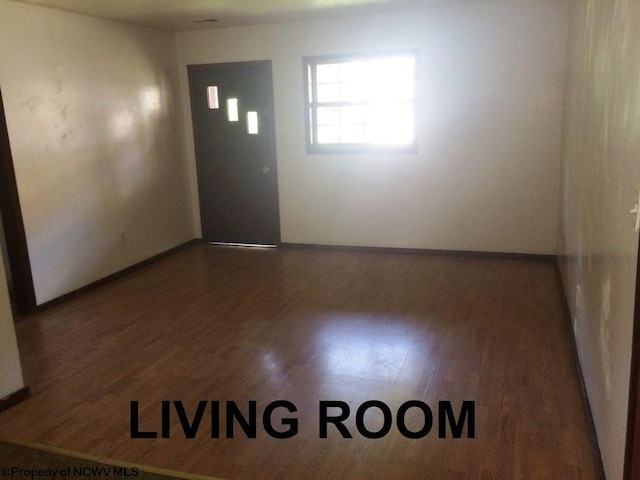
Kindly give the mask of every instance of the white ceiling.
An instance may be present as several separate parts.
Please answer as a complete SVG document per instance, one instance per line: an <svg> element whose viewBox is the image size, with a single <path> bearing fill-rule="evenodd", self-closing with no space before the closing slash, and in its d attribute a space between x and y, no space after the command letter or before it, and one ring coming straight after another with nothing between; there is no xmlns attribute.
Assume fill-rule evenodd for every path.
<svg viewBox="0 0 640 480"><path fill-rule="evenodd" d="M477 3L488 0L12 0L18 2L62 10L90 16L174 31L180 31L281 22L381 12L393 10L411 9L439 5L466 3ZM195 22L215 18L217 22Z"/></svg>

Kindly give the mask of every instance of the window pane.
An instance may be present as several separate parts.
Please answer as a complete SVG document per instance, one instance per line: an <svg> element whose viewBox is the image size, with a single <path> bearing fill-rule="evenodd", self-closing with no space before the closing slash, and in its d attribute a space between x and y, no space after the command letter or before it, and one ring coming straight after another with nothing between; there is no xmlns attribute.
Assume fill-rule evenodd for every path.
<svg viewBox="0 0 640 480"><path fill-rule="evenodd" d="M217 86L208 86L207 89L207 97L208 105L209 109L218 109L219 107L218 88Z"/></svg>
<svg viewBox="0 0 640 480"><path fill-rule="evenodd" d="M359 102L368 100L366 82L365 84L351 83L342 83L340 91L340 100L344 102Z"/></svg>
<svg viewBox="0 0 640 480"><path fill-rule="evenodd" d="M360 84L366 80L366 63L362 61L352 61L340 64L340 82L345 83Z"/></svg>
<svg viewBox="0 0 640 480"><path fill-rule="evenodd" d="M318 136L317 142L320 144L332 144L339 143L340 137L340 132L339 127L335 126L318 126L317 134Z"/></svg>
<svg viewBox="0 0 640 480"><path fill-rule="evenodd" d="M370 111L370 122L367 131L367 140L373 144L383 144L394 145L411 144L414 140L414 127L413 104L383 104L372 107Z"/></svg>
<svg viewBox="0 0 640 480"><path fill-rule="evenodd" d="M317 107L317 117L318 125L340 125L340 111L338 107Z"/></svg>
<svg viewBox="0 0 640 480"><path fill-rule="evenodd" d="M414 95L414 71L415 63L413 58L401 58L397 59L387 59L371 62L368 74L370 79L368 92L371 100L385 101L404 100L412 99Z"/></svg>
<svg viewBox="0 0 640 480"><path fill-rule="evenodd" d="M340 99L340 85L336 83L337 84L317 84L317 102L338 102Z"/></svg>
<svg viewBox="0 0 640 480"><path fill-rule="evenodd" d="M363 126L341 126L340 131L340 143L351 143L356 144L363 143L364 139L363 133L364 131Z"/></svg>
<svg viewBox="0 0 640 480"><path fill-rule="evenodd" d="M238 100L235 98L229 98L227 101L227 111L228 121L232 122L236 122L239 120L238 113Z"/></svg>
<svg viewBox="0 0 640 480"><path fill-rule="evenodd" d="M415 60L412 58L408 59L402 59L402 62L397 62L395 67L397 88L395 90L395 99L400 100L411 100L415 95Z"/></svg>
<svg viewBox="0 0 640 480"><path fill-rule="evenodd" d="M316 70L316 80L318 84L327 83L338 83L340 80L339 73L339 69L340 65L336 63L337 64L323 64L317 65Z"/></svg>
<svg viewBox="0 0 640 480"><path fill-rule="evenodd" d="M250 111L248 112L247 113L247 130L248 134L258 134L258 116L256 111Z"/></svg>
<svg viewBox="0 0 640 480"><path fill-rule="evenodd" d="M362 125L364 122L363 109L363 105L352 106L340 107L340 114L339 118L342 125Z"/></svg>
<svg viewBox="0 0 640 480"><path fill-rule="evenodd" d="M412 55L392 56L365 57L343 61L335 59L327 63L316 63L310 60L305 68L311 67L311 71L307 106L310 110L308 130L308 138L311 145L382 146L403 146L415 144L415 96L416 92L415 79L416 60ZM312 91L317 95L312 98ZM312 122L317 122L315 128Z"/></svg>

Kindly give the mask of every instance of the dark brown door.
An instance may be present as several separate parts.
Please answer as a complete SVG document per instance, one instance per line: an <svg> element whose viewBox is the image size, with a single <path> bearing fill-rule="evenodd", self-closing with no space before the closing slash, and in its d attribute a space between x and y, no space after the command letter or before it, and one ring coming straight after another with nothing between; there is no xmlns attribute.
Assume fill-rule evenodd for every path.
<svg viewBox="0 0 640 480"><path fill-rule="evenodd" d="M280 239L276 159L271 66L271 61L229 63L206 65L192 65L188 66L203 239L210 242L249 244L278 245Z"/></svg>
<svg viewBox="0 0 640 480"><path fill-rule="evenodd" d="M638 251L636 274L636 287L632 349L628 412L625 461L624 480L636 480L640 478L640 278L637 277L640 275L640 246L639 244Z"/></svg>

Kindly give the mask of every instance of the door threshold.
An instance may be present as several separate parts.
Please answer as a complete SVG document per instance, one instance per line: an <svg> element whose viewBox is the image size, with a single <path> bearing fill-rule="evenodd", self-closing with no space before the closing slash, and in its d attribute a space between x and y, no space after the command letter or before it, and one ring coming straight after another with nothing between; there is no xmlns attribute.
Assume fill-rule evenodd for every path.
<svg viewBox="0 0 640 480"><path fill-rule="evenodd" d="M277 248L277 245L271 244L259 244L245 243L223 242L207 242L211 245L222 246L257 248Z"/></svg>

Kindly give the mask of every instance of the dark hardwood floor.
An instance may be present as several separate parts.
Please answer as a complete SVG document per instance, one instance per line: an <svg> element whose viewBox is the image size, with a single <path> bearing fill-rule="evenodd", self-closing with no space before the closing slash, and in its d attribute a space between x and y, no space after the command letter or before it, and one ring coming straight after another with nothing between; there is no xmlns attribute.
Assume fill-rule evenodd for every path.
<svg viewBox="0 0 640 480"><path fill-rule="evenodd" d="M0 415L0 437L33 442L146 465L237 480L278 479L497 479L596 479L595 471L559 285L551 262L373 253L244 249L196 245L107 285L19 322L16 326L26 381L32 388L33 397ZM196 437L186 440L174 406L171 411L171 438L130 438L130 401L139 401L139 430L160 433L162 400L182 400L190 421L200 400L220 400L223 418L227 399L235 402L246 413L248 401L257 401L257 439L246 438L237 424L233 438L211 438L211 411L208 406ZM450 438L438 438L438 401L450 401L457 415L464 400L475 402L475 438ZM409 400L423 401L433 409L433 430L422 439L406 439L396 428L395 410ZM383 401L395 413L391 432L379 440L362 437L356 427L356 409L367 400ZM297 417L300 432L288 440L271 438L262 425L263 408L275 400L289 400L299 409L294 415L278 408L273 418ZM332 424L325 439L319 436L319 402L331 400L347 402L352 413L344 423L354 438L343 438ZM373 432L383 427L381 410L371 408L364 417L364 425ZM425 416L415 407L407 413L407 428L420 431ZM287 430L277 420L274 429ZM224 417L220 437L225 437Z"/></svg>

